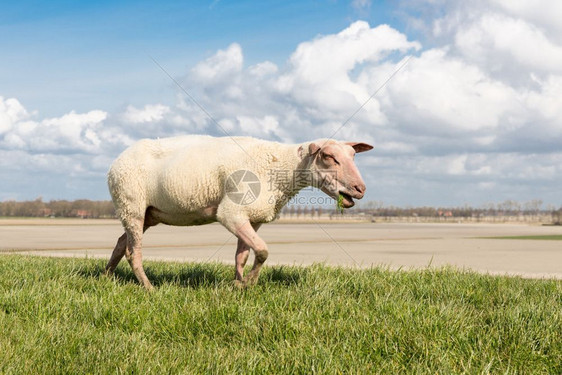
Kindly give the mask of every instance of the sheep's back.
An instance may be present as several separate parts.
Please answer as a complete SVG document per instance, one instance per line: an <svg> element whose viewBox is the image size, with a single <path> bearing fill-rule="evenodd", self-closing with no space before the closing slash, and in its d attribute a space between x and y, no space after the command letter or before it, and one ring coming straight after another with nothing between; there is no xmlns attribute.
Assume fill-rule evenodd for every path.
<svg viewBox="0 0 562 375"><path fill-rule="evenodd" d="M245 144L243 149L231 138L217 138L202 136L188 136L183 137L160 140L152 156L153 179L149 179L149 189L150 204L164 208L191 211L219 204L224 195L225 180L231 173L248 165L246 150L251 150L251 143L244 138L237 140Z"/></svg>

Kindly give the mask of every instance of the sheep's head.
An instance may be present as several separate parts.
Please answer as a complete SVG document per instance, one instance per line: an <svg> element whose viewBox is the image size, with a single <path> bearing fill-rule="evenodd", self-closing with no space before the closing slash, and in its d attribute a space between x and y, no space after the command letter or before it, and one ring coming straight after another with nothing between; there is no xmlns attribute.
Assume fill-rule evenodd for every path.
<svg viewBox="0 0 562 375"><path fill-rule="evenodd" d="M342 206L346 208L352 207L354 203L353 199L361 199L364 195L366 188L365 184L354 161L354 154L370 150L374 147L366 143L354 142L345 142L321 139L311 142L308 146L308 153L306 156L310 158L310 169L312 173L313 185L321 190L329 196L337 200L340 199Z"/></svg>

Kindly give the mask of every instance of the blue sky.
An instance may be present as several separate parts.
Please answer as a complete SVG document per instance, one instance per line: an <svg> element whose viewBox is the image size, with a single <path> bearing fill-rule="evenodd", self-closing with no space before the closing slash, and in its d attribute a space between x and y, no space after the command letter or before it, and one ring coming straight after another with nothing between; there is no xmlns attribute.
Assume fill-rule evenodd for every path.
<svg viewBox="0 0 562 375"><path fill-rule="evenodd" d="M141 104L173 95L166 79L147 56L152 56L172 72L183 72L192 65L234 42L241 44L245 49L245 60L249 65L266 59L282 65L300 42L345 28L352 21L361 18L373 23L398 23L394 8L383 2L373 3L364 11L345 1L275 1L267 2L245 1L119 1L69 1L31 2L23 1L3 4L0 16L0 33L10 37L0 39L0 49L4 51L0 79L2 83L2 95L15 97L44 116L56 116L69 110L86 111L95 107L115 109L128 104Z"/></svg>
<svg viewBox="0 0 562 375"><path fill-rule="evenodd" d="M152 61L151 55L200 102L229 133L293 143L329 136L408 58L408 63L335 137L374 143L376 149L357 158L368 188L366 199L393 205L478 206L490 202L543 200L546 206L562 206L559 189L562 184L562 25L562 4L544 0L478 0L467 2L459 0L333 1L228 1L15 2L3 5L0 14L0 184L0 199L109 199L104 176L112 160L131 143L143 137L161 137L192 133L218 135L222 134Z"/></svg>

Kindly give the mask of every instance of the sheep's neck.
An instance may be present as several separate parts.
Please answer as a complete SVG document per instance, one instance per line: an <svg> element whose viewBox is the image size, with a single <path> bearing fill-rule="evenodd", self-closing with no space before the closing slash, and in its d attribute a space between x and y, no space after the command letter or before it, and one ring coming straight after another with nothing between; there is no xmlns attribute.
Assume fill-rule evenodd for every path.
<svg viewBox="0 0 562 375"><path fill-rule="evenodd" d="M270 157L268 165L267 176L267 185L266 189L275 203L275 211L279 212L284 205L302 189L311 185L312 179L310 168L311 161L306 158L302 159L299 155L298 149L301 145L288 145L277 151Z"/></svg>

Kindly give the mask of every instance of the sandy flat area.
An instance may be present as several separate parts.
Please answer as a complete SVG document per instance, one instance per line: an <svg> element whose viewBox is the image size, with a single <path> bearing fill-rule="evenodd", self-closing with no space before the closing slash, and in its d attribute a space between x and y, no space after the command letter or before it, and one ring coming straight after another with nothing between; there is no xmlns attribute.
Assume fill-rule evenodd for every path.
<svg viewBox="0 0 562 375"><path fill-rule="evenodd" d="M383 265L394 269L398 268L407 269L431 266L436 267L447 265L495 274L521 275L527 277L542 277L562 279L562 242L558 241L486 239L482 237L562 234L562 227L506 224L390 224L367 223L349 224L273 224L263 225L258 232L269 245L270 254L267 264L284 264L307 265L320 262L332 265L359 266ZM48 219L1 219L0 224L0 253L15 252L34 255L104 258L108 259L117 239L123 232L120 223L114 220ZM233 263L236 243L235 237L217 223L198 227L171 227L162 225L149 229L145 235L143 255L145 259L184 261L217 261Z"/></svg>

